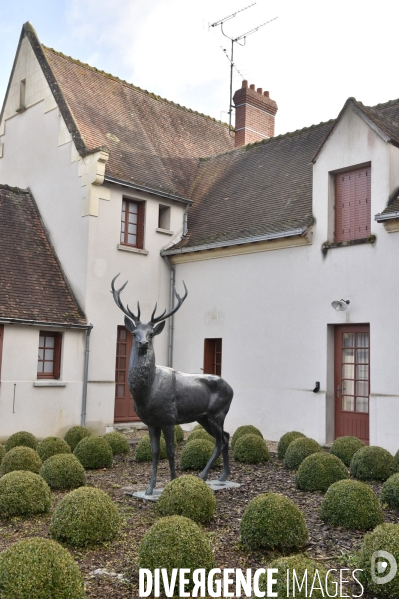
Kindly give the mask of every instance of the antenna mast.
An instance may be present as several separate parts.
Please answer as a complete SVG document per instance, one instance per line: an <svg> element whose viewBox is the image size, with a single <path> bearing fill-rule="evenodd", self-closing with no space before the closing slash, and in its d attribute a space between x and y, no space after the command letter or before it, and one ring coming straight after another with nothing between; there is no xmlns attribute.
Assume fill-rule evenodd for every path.
<svg viewBox="0 0 399 599"><path fill-rule="evenodd" d="M213 27L220 25L222 34L231 41L231 51L229 59L225 50L224 51L230 62L230 87L229 108L228 112L229 116L229 129L232 130L231 120L232 122L233 96L233 92L232 88L233 82L233 69L235 68L239 72L233 61L234 53L234 44L237 43L241 46L246 46L246 38L253 33L257 32L262 27L278 18L279 17L275 17L266 22L261 24L245 33L234 38L226 35L223 29L223 24L233 18L239 13L252 7L255 6L256 2L254 3L236 11L236 12L229 15L209 25ZM243 43L239 42L243 39Z"/></svg>

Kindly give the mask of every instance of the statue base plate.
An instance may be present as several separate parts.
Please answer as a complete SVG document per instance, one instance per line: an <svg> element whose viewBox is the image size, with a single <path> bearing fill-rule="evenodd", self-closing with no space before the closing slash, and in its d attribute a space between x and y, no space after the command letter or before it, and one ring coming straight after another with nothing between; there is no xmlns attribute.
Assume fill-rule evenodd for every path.
<svg viewBox="0 0 399 599"><path fill-rule="evenodd" d="M220 481L217 479L213 479L215 480L209 480L205 481L208 486L214 491L215 491L228 488L237 488L241 486L241 484L232 481L226 480L228 481Z"/></svg>
<svg viewBox="0 0 399 599"><path fill-rule="evenodd" d="M145 500L155 502L158 500L161 495L163 491L163 488L153 489L153 494L151 495L146 495L145 491L127 492L125 494L136 498Z"/></svg>
<svg viewBox="0 0 399 599"><path fill-rule="evenodd" d="M156 502L161 495L164 489L162 488L155 488L152 495L146 495L145 491L136 491L134 492L126 490L125 495L148 501ZM237 488L241 486L241 484L235 482L229 481L220 481L216 479L205 481L208 486L214 491L231 488Z"/></svg>

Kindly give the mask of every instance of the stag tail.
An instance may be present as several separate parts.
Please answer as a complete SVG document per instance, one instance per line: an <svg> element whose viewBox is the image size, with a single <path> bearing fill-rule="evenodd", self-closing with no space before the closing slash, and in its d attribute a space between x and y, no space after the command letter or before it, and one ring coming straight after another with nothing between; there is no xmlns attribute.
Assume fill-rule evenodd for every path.
<svg viewBox="0 0 399 599"><path fill-rule="evenodd" d="M156 317L155 318L155 313L157 308L157 304L156 304L153 312L151 318L151 323L154 324L162 321L165 320L175 313L179 309L186 298L188 294L187 288L184 281L183 280L183 284L185 291L185 295L181 298L177 292L175 286L174 288L174 292L178 301L177 305L173 309L173 310L166 314L165 315L166 309L160 316Z"/></svg>
<svg viewBox="0 0 399 599"><path fill-rule="evenodd" d="M111 292L113 295L114 300L117 306L121 309L123 313L131 319L137 325L140 321L140 309L139 302L137 302L137 309L138 311L137 316L131 312L128 306L125 308L121 301L120 296L121 293L127 285L128 281L123 284L121 288L115 289L114 283L117 278L120 274L119 272L113 279L111 283Z"/></svg>

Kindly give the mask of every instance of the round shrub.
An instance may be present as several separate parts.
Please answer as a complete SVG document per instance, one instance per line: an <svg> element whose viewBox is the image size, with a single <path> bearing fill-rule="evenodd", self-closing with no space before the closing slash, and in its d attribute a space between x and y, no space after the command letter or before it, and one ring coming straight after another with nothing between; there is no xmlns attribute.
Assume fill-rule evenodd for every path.
<svg viewBox="0 0 399 599"><path fill-rule="evenodd" d="M39 473L40 475L52 489L63 490L67 490L77 488L85 485L86 481L85 471L81 463L74 455L68 454L56 454L45 461Z"/></svg>
<svg viewBox="0 0 399 599"><path fill-rule="evenodd" d="M299 467L296 477L296 484L298 488L304 491L318 491L325 492L334 483L340 480L349 478L348 471L343 462L337 456L322 452L317 452L305 458Z"/></svg>
<svg viewBox="0 0 399 599"><path fill-rule="evenodd" d="M71 449L69 445L63 439L55 437L47 437L42 441L38 444L37 451L39 455L43 462L53 455L60 454L67 454L71 453Z"/></svg>
<svg viewBox="0 0 399 599"><path fill-rule="evenodd" d="M277 582L272 591L276 592L278 597L290 597L294 596L300 599L304 599L311 596L314 599L321 599L325 597L326 584L331 597L337 596L333 577L331 574L326 578L328 570L322 564L310 559L306 555L299 554L287 557L281 557L274 560L267 567L273 569L278 569L278 573L275 573L273 577L276 578ZM291 581L292 579L291 573L295 570L299 585L307 572L308 586L306 590L306 583L298 591L298 586L295 587L295 595L291 594L287 595L287 571L289 570ZM262 574L259 578L259 590L264 591L267 597L267 578L266 574ZM324 589L321 590L316 571L317 570ZM315 579L314 587L310 596L309 593Z"/></svg>
<svg viewBox="0 0 399 599"><path fill-rule="evenodd" d="M113 539L118 534L120 522L117 508L109 496L99 488L81 487L70 492L61 500L56 509L53 516L50 529L51 535L57 540L73 546L85 546L91 544L106 542Z"/></svg>
<svg viewBox="0 0 399 599"><path fill-rule="evenodd" d="M278 444L277 453L279 459L284 459L287 450L291 442L299 437L306 437L303 433L296 431L291 431L284 434L280 439Z"/></svg>
<svg viewBox="0 0 399 599"><path fill-rule="evenodd" d="M197 423L194 427L193 430L197 430L201 429L205 430L201 424Z"/></svg>
<svg viewBox="0 0 399 599"><path fill-rule="evenodd" d="M188 518L181 516L171 516L159 519L145 535L140 545L139 552L139 568L146 568L153 571L157 568L166 568L169 579L174 568L188 568L192 571L199 568L209 571L214 567L214 560L211 546L206 536L195 522Z"/></svg>
<svg viewBox="0 0 399 599"><path fill-rule="evenodd" d="M1 463L1 467L3 474L17 470L27 470L37 474L42 466L42 461L36 451L28 447L22 446L17 446L7 452Z"/></svg>
<svg viewBox="0 0 399 599"><path fill-rule="evenodd" d="M389 507L394 509L399 510L399 473L396 473L389 478L382 486L381 499L382 503L386 503Z"/></svg>
<svg viewBox="0 0 399 599"><path fill-rule="evenodd" d="M125 436L116 431L105 434L104 438L110 446L113 453L113 455L125 455L129 454L130 450L130 446Z"/></svg>
<svg viewBox="0 0 399 599"><path fill-rule="evenodd" d="M376 480L385 481L397 471L397 465L394 457L388 451L381 447L375 446L367 446L358 450L353 457L350 466L350 472L353 477L362 480Z"/></svg>
<svg viewBox="0 0 399 599"><path fill-rule="evenodd" d="M250 434L256 435L263 439L263 435L259 429L252 425L245 425L238 427L234 433L231 439L231 448L233 449L235 445L235 444L240 437L245 435Z"/></svg>
<svg viewBox="0 0 399 599"><path fill-rule="evenodd" d="M399 471L399 450L398 450L395 455L394 457L397 464L397 468Z"/></svg>
<svg viewBox="0 0 399 599"><path fill-rule="evenodd" d="M184 516L196 522L205 523L209 522L215 512L216 506L216 501L213 493L209 487L204 481L197 477L189 475L185 475L170 482L165 486L164 490L157 503L157 510L160 515L165 516L170 516L175 515Z"/></svg>
<svg viewBox="0 0 399 599"><path fill-rule="evenodd" d="M5 450L4 446L0 444L0 465L6 453Z"/></svg>
<svg viewBox="0 0 399 599"><path fill-rule="evenodd" d="M373 528L383 522L383 513L377 497L371 488L363 482L348 479L339 481L331 485L328 489L321 505L321 518L327 523L333 526L341 526L347 529L358 530L367 530Z"/></svg>
<svg viewBox="0 0 399 599"><path fill-rule="evenodd" d="M263 548L268 550L277 549L283 552L297 550L304 546L308 539L308 532L304 516L296 505L287 497L274 493L266 493L258 496L250 502L244 512L240 526L241 539L243 543L253 549Z"/></svg>
<svg viewBox="0 0 399 599"><path fill-rule="evenodd" d="M37 438L32 434L28 432L24 431L19 432L15 433L9 437L5 444L5 448L6 452L10 451L13 448L19 446L24 446L36 450L38 443Z"/></svg>
<svg viewBox="0 0 399 599"><path fill-rule="evenodd" d="M180 456L180 468L183 470L202 470L206 465L213 453L214 449L214 444L205 439L195 439L197 440L190 441L183 449ZM219 466L221 462L220 456L213 465L213 467Z"/></svg>
<svg viewBox="0 0 399 599"><path fill-rule="evenodd" d="M264 439L254 434L247 434L238 438L234 446L233 453L234 459L240 462L247 463L258 464L262 462L267 462L270 458L269 451Z"/></svg>
<svg viewBox="0 0 399 599"><path fill-rule="evenodd" d="M341 459L344 464L349 467L354 454L360 449L365 446L364 442L356 437L350 436L344 436L336 439L331 446L330 453Z"/></svg>
<svg viewBox="0 0 399 599"><path fill-rule="evenodd" d="M111 447L104 438L92 436L87 436L80 441L73 452L84 468L91 469L107 468L112 466L113 460L113 455Z"/></svg>
<svg viewBox="0 0 399 599"><path fill-rule="evenodd" d="M284 465L289 469L297 470L305 458L317 452L321 452L323 451L319 444L315 440L305 437L298 437L291 442L286 451L284 459Z"/></svg>
<svg viewBox="0 0 399 599"><path fill-rule="evenodd" d="M134 460L138 462L150 462L152 459L150 440L149 435L146 435L141 438L136 447L134 455ZM165 441L162 436L160 439L160 454L159 459L166 459L166 446Z"/></svg>
<svg viewBox="0 0 399 599"><path fill-rule="evenodd" d="M0 596L4 599L84 599L85 595L82 575L79 568L67 550L57 543L51 540L42 538L29 538L15 543L0 555Z"/></svg>
<svg viewBox="0 0 399 599"><path fill-rule="evenodd" d="M214 444L215 442L215 438L211 435L204 429L202 428L203 429L198 429L191 432L188 437L187 439L187 443L191 442L195 440L202 439L208 440Z"/></svg>
<svg viewBox="0 0 399 599"><path fill-rule="evenodd" d="M180 443L184 441L184 432L181 426L179 425L175 425L175 430L174 428L175 434L175 436L177 443Z"/></svg>
<svg viewBox="0 0 399 599"><path fill-rule="evenodd" d="M12 471L0 478L0 518L8 518L16 516L30 516L35 514L48 512L51 506L51 492L49 487L45 481L38 475L29 471Z"/></svg>
<svg viewBox="0 0 399 599"><path fill-rule="evenodd" d="M81 426L75 426L68 430L64 438L70 447L72 452L73 452L78 443L84 438L92 435L91 431L85 427Z"/></svg>
<svg viewBox="0 0 399 599"><path fill-rule="evenodd" d="M372 570L371 565L374 552L383 550L391 554L399 565L399 524L383 524L378 526L371 532L365 535L359 558L359 562L357 567L363 569L359 573L359 579L369 593L369 597L377 597L380 599L395 599L399 598L399 573L389 582L381 584L381 578L391 573L391 566L378 575L379 584L373 581L371 576ZM381 561L388 561L383 559L376 560L376 565Z"/></svg>

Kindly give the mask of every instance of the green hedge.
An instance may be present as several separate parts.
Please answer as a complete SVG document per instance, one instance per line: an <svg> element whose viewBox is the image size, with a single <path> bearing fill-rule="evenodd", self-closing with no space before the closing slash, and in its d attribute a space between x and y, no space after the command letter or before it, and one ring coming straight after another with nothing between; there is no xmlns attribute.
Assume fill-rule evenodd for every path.
<svg viewBox="0 0 399 599"><path fill-rule="evenodd" d="M305 458L317 452L321 452L323 451L319 444L315 440L305 437L298 437L291 442L286 451L284 459L284 465L289 469L297 470Z"/></svg>
<svg viewBox="0 0 399 599"><path fill-rule="evenodd" d="M63 490L67 490L77 488L85 485L86 481L86 476L84 468L78 459L73 454L56 454L46 460L40 470L39 474L47 483L52 489Z"/></svg>
<svg viewBox="0 0 399 599"><path fill-rule="evenodd" d="M175 425L174 432L175 430L175 437L177 441L177 443L179 443L183 442L185 437L184 432L181 426L179 425Z"/></svg>
<svg viewBox="0 0 399 599"><path fill-rule="evenodd" d="M59 454L71 454L71 449L69 445L63 439L55 437L47 437L42 441L38 444L37 451L39 455L43 462L47 460L51 456Z"/></svg>
<svg viewBox="0 0 399 599"><path fill-rule="evenodd" d="M283 552L295 551L306 545L308 538L308 532L304 516L297 506L287 497L274 493L266 493L258 496L250 502L244 512L240 525L241 541L252 549L261 549L272 550L277 549Z"/></svg>
<svg viewBox="0 0 399 599"><path fill-rule="evenodd" d="M83 578L79 568L67 550L57 543L51 540L42 538L32 538L19 541L0 554L0 596L4 599L85 599Z"/></svg>
<svg viewBox="0 0 399 599"><path fill-rule="evenodd" d="M116 431L112 431L114 432L107 433L104 438L110 446L113 453L113 455L128 455L130 452L130 446L126 438L123 434Z"/></svg>
<svg viewBox="0 0 399 599"><path fill-rule="evenodd" d="M342 461L337 456L322 452L317 452L307 457L300 465L296 477L296 484L299 489L306 491L318 491L325 492L334 483L340 480L349 478L348 470Z"/></svg>
<svg viewBox="0 0 399 599"><path fill-rule="evenodd" d="M119 531L120 521L116 506L108 495L98 488L82 487L68 493L58 504L53 516L50 529L51 535L57 540L73 546L83 546L105 542L113 539Z"/></svg>
<svg viewBox="0 0 399 599"><path fill-rule="evenodd" d="M64 438L70 447L72 452L73 452L76 447L81 440L86 437L92 435L91 431L87 428L82 426L74 426L68 430Z"/></svg>
<svg viewBox="0 0 399 599"><path fill-rule="evenodd" d="M383 484L381 494L381 501L386 504L391 508L399 511L399 472L393 475Z"/></svg>
<svg viewBox="0 0 399 599"><path fill-rule="evenodd" d="M20 446L24 446L36 450L38 443L37 438L32 434L28 432L24 431L20 431L15 433L9 437L5 444L5 449L7 453L9 451L15 447Z"/></svg>
<svg viewBox="0 0 399 599"><path fill-rule="evenodd" d="M277 453L279 459L284 459L287 450L291 442L296 439L300 437L306 437L303 433L296 431L291 431L284 434L280 439L278 444Z"/></svg>
<svg viewBox="0 0 399 599"><path fill-rule="evenodd" d="M0 518L10 518L16 516L30 516L35 514L48 512L51 506L51 492L49 487L45 481L38 475L29 471L12 471L0 478Z"/></svg>
<svg viewBox="0 0 399 599"><path fill-rule="evenodd" d="M360 449L365 446L364 442L357 438L352 436L344 436L336 439L331 446L330 453L341 459L344 464L349 467L352 459L355 453Z"/></svg>
<svg viewBox="0 0 399 599"><path fill-rule="evenodd" d="M244 425L239 427L238 427L234 433L231 439L231 448L234 449L235 444L240 437L245 435L250 434L256 435L263 439L263 435L259 429L252 425Z"/></svg>
<svg viewBox="0 0 399 599"><path fill-rule="evenodd" d="M0 465L6 453L5 450L4 446L0 444Z"/></svg>
<svg viewBox="0 0 399 599"><path fill-rule="evenodd" d="M146 435L141 438L136 447L134 455L134 460L138 462L151 462L152 458L151 449L150 439L149 435ZM166 459L166 446L165 441L162 436L160 439L160 453L159 460Z"/></svg>
<svg viewBox="0 0 399 599"><path fill-rule="evenodd" d="M194 440L203 439L207 440L214 444L215 442L215 438L211 435L205 430L205 429L201 428L200 429L194 430L190 433L187 439L187 443L194 441Z"/></svg>
<svg viewBox="0 0 399 599"><path fill-rule="evenodd" d="M372 580L371 572L372 572L371 564L373 554L378 551L383 550L391 554L399 565L399 524L383 524L378 526L371 532L365 535L357 567L363 570L359 572L359 579L366 589L370 597L378 597L378 599L399 599L399 573L389 582L383 584L379 584ZM388 566L382 574L377 574L377 578L381 579L383 577L390 574L392 566ZM383 561L378 559L375 561Z"/></svg>
<svg viewBox="0 0 399 599"><path fill-rule="evenodd" d="M104 438L92 436L87 436L80 441L73 452L84 468L93 469L108 468L112 466L113 460L113 455L111 447Z"/></svg>
<svg viewBox="0 0 399 599"><path fill-rule="evenodd" d="M332 526L341 526L346 529L359 530L367 530L373 528L383 522L383 513L377 497L371 488L367 485L359 481L351 480L341 480L331 485L327 491L322 503L320 513L321 517L324 521Z"/></svg>
<svg viewBox="0 0 399 599"><path fill-rule="evenodd" d="M203 523L208 523L216 511L216 502L214 494L206 483L199 478L191 475L185 475L168 483L164 489L157 503L157 511L162 516L168 516L177 515L186 517L196 522Z"/></svg>
<svg viewBox="0 0 399 599"><path fill-rule="evenodd" d="M397 466L395 458L384 448L376 446L367 446L358 450L353 457L350 466L350 472L353 477L362 480L376 480L385 481L397 471Z"/></svg>
<svg viewBox="0 0 399 599"><path fill-rule="evenodd" d="M1 467L3 474L17 470L27 470L38 474L39 471L42 465L42 461L36 451L26 446L16 446L7 452L1 463Z"/></svg>
<svg viewBox="0 0 399 599"><path fill-rule="evenodd" d="M166 568L169 580L173 569L187 568L191 570L191 575L194 569L205 569L208 573L214 566L214 560L212 548L207 537L195 522L188 518L181 516L168 516L157 521L145 535L140 545L139 552L139 568L145 568L153 571L157 568ZM186 578L191 578L188 573ZM188 584L186 589L191 588Z"/></svg>
<svg viewBox="0 0 399 599"><path fill-rule="evenodd" d="M238 438L234 446L233 453L234 460L245 463L257 464L268 461L270 457L269 451L266 442L260 436L253 434L246 434Z"/></svg>
<svg viewBox="0 0 399 599"><path fill-rule="evenodd" d="M180 468L183 470L201 470L205 467L212 455L214 450L214 444L206 439L197 439L187 443L183 449L180 456ZM221 464L220 455L212 467L218 466Z"/></svg>

